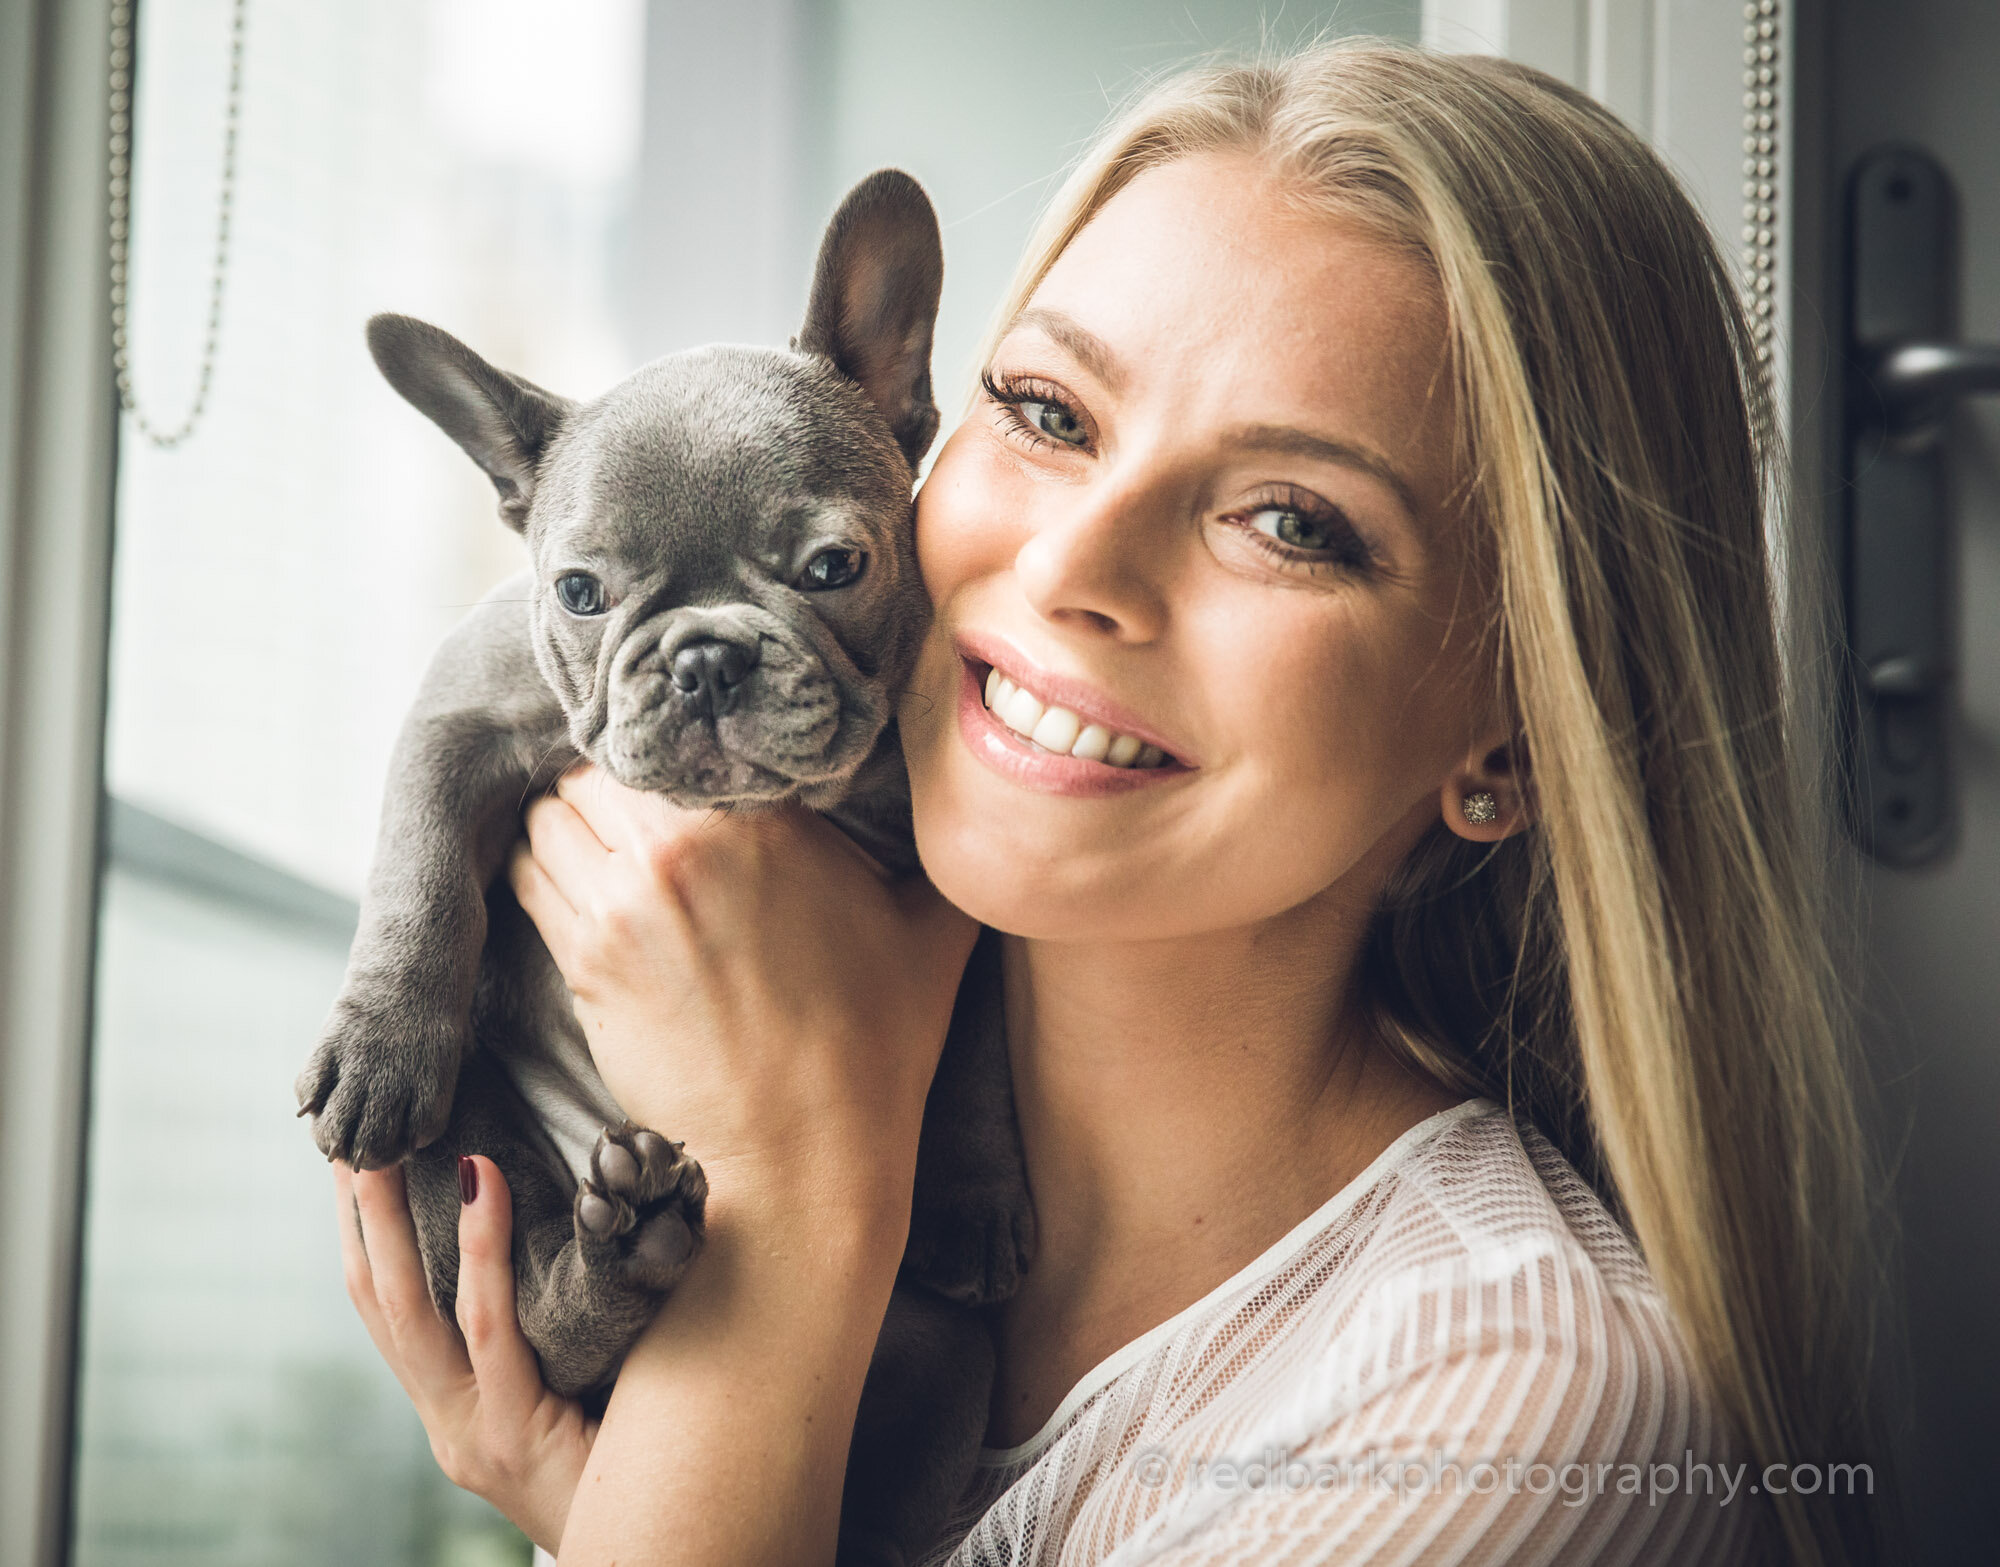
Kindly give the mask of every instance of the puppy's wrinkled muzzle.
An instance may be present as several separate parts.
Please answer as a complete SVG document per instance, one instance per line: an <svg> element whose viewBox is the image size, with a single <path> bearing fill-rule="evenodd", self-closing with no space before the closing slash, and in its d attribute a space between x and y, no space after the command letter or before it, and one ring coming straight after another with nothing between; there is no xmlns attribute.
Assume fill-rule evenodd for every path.
<svg viewBox="0 0 2000 1567"><path fill-rule="evenodd" d="M668 624L645 631L635 628L626 653L614 663L601 757L616 777L633 787L664 793L681 804L778 798L848 772L864 757L881 725L865 721L875 703L849 690L810 643L765 611L713 608L675 611Z"/></svg>

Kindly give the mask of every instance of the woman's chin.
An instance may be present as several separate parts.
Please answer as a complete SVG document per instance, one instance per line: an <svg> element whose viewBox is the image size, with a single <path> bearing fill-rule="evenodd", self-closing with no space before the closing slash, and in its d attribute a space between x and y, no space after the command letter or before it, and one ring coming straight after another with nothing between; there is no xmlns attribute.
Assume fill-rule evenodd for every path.
<svg viewBox="0 0 2000 1567"><path fill-rule="evenodd" d="M927 875L947 900L984 925L1016 936L1063 941L1089 935L1119 939L1142 913L1132 895L1131 864L1119 865L1120 856L1037 849L1023 839L1019 823L1004 824L996 820L943 820L919 807L917 814L917 851Z"/></svg>

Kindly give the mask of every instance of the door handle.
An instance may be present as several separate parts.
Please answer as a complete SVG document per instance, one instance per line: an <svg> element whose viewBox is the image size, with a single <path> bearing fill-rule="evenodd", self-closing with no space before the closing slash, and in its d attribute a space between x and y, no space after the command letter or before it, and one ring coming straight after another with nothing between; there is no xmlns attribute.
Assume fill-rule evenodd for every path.
<svg viewBox="0 0 2000 1567"><path fill-rule="evenodd" d="M1950 403L1963 396L2000 392L2000 345L1973 345L1949 343L1902 343L1879 355L1866 375L1882 397L1889 424L1907 430L1940 422Z"/></svg>
<svg viewBox="0 0 2000 1567"><path fill-rule="evenodd" d="M1952 406L1961 396L2000 392L2000 346L1956 342L1956 200L1948 174L1932 156L1912 146L1874 150L1857 161L1849 182L1843 438L1844 528L1839 553L1853 701L1846 737L1849 828L1865 852L1888 864L1911 869L1939 859L1950 849L1956 826L1952 725L1957 685L1952 585L1957 554L1943 441Z"/></svg>

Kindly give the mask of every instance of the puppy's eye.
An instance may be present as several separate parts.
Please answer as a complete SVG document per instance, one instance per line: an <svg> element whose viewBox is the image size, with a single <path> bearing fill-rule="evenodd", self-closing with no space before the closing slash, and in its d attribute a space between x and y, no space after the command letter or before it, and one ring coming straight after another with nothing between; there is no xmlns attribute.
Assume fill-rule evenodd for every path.
<svg viewBox="0 0 2000 1567"><path fill-rule="evenodd" d="M866 557L863 551L847 548L830 548L818 552L807 564L797 586L804 591L819 591L847 586L860 578L865 567Z"/></svg>
<svg viewBox="0 0 2000 1567"><path fill-rule="evenodd" d="M609 606L602 583L594 576L581 572L569 572L558 578L555 586L558 600L566 611L576 616L595 616L604 613Z"/></svg>

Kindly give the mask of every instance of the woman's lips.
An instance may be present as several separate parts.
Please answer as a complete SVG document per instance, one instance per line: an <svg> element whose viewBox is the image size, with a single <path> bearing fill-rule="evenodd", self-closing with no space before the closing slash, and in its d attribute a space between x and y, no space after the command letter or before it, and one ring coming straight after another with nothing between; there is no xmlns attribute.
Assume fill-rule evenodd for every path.
<svg viewBox="0 0 2000 1567"><path fill-rule="evenodd" d="M1084 725L1097 725L1109 732L1126 734L1156 749L1184 769L1193 770L1201 765L1182 737L1165 735L1152 727L1143 716L1106 696L1089 684L1041 667L1004 637L971 630L959 630L952 642L961 659L996 669L1002 677L1031 694L1039 703L1067 708Z"/></svg>
<svg viewBox="0 0 2000 1567"><path fill-rule="evenodd" d="M990 768L1013 781L1042 792L1087 796L1115 794L1165 784L1194 770L1169 757L1154 767L1123 766L1062 754L1042 748L1001 722L985 705L983 688L990 665L961 653L961 674L957 713L960 732L970 750Z"/></svg>

